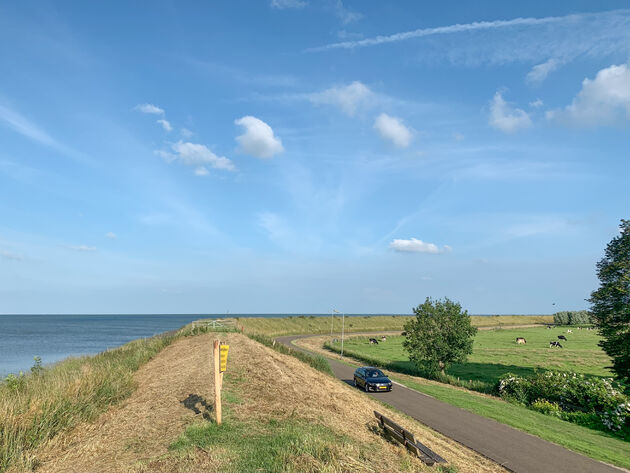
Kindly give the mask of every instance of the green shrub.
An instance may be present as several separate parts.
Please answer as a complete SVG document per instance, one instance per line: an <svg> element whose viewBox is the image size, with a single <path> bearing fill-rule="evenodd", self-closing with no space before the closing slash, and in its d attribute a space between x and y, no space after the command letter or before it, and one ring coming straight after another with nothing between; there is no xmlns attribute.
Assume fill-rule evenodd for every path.
<svg viewBox="0 0 630 473"><path fill-rule="evenodd" d="M557 325L586 325L593 324L592 315L589 311L583 310L578 311L563 311L557 312L553 315L554 319L554 323Z"/></svg>
<svg viewBox="0 0 630 473"><path fill-rule="evenodd" d="M557 403L550 402L545 399L538 399L531 404L532 409L547 415L551 415L559 417L561 416L562 410Z"/></svg>

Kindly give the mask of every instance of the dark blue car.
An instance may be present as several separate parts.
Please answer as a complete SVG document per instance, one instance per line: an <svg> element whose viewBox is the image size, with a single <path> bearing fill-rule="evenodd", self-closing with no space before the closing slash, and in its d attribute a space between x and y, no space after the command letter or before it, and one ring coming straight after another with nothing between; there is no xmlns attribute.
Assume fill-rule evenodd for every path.
<svg viewBox="0 0 630 473"><path fill-rule="evenodd" d="M369 391L378 392L386 392L392 390L392 382L383 372L376 368L372 367L361 367L356 369L354 376L354 385L362 389L367 392Z"/></svg>

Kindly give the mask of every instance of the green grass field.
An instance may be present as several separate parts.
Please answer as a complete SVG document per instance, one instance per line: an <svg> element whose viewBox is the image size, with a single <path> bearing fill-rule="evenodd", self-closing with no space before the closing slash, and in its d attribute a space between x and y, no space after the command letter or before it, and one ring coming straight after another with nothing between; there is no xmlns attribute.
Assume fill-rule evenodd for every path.
<svg viewBox="0 0 630 473"><path fill-rule="evenodd" d="M331 333L331 317L313 316L305 315L281 318L246 317L236 319L238 326L243 328L243 332L262 334L275 337L285 335L312 334L320 334ZM403 325L413 317L410 316L347 316L345 320L345 332L376 331L390 331L403 330ZM553 316L529 315L498 315L494 316L471 316L471 320L474 326L482 327L553 323ZM341 316L336 315L333 321L333 332L341 332L342 326Z"/></svg>
<svg viewBox="0 0 630 473"><path fill-rule="evenodd" d="M600 338L594 330L589 331L572 328L573 334L566 333L567 328L555 328L534 327L530 328L512 328L478 331L474 341L473 352L466 363L453 364L446 373L465 381L479 382L489 387L494 386L501 375L509 372L523 376L533 375L535 369L569 371L595 376L608 377L612 373L605 367L610 366L610 359L597 345ZM344 342L344 350L348 355L375 362L392 370L407 373L415 373L416 369L402 346L403 337L394 336L376 345L369 344L368 337L351 337ZM569 341L561 341L563 348L549 348L549 341L557 340L557 335L565 335ZM517 345L515 341L516 337L524 337L528 342L524 345ZM338 349L341 343L331 344Z"/></svg>

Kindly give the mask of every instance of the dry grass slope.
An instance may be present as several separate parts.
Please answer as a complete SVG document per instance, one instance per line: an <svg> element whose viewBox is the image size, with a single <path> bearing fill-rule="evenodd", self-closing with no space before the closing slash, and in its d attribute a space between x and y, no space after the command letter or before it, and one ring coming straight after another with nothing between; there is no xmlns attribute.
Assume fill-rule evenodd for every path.
<svg viewBox="0 0 630 473"><path fill-rule="evenodd" d="M415 433L425 443L443 456L460 472L504 472L501 467L410 419L388 409L354 389L313 369L292 357L278 353L239 334L227 334L220 337L231 345L225 384L224 425L218 426L207 417L212 418L210 362L210 348L213 334L181 339L168 347L138 371L135 378L137 389L126 401L99 417L95 423L83 423L73 431L60 436L36 452L41 472L105 472L124 471L147 472L229 472L256 471L257 461L268 461L275 467L264 471L344 472L375 471L436 471L411 458L401 447L381 438L372 411L378 409ZM271 458L264 458L246 448L249 444L260 446Z"/></svg>

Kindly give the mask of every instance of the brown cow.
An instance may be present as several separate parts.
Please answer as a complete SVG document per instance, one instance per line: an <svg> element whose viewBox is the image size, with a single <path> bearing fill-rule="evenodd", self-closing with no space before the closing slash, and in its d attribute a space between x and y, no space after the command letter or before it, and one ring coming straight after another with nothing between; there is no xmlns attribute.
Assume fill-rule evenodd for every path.
<svg viewBox="0 0 630 473"><path fill-rule="evenodd" d="M521 337L517 337L516 339L516 343L519 344L525 344L527 343L525 339Z"/></svg>

